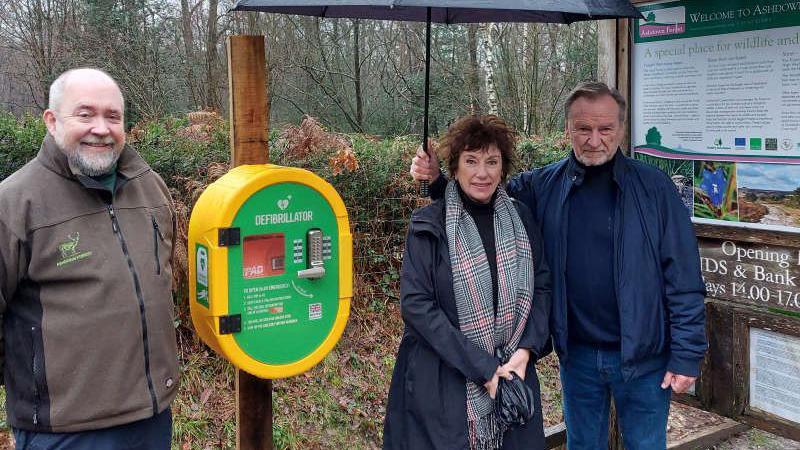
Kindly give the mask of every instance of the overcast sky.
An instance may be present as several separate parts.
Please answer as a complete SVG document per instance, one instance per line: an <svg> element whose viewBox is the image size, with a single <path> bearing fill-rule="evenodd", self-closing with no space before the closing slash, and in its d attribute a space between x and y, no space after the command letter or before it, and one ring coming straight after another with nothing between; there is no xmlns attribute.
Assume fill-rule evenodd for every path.
<svg viewBox="0 0 800 450"><path fill-rule="evenodd" d="M800 186L800 165L766 164L737 163L737 183L739 187L744 187L753 189L787 191L793 191Z"/></svg>

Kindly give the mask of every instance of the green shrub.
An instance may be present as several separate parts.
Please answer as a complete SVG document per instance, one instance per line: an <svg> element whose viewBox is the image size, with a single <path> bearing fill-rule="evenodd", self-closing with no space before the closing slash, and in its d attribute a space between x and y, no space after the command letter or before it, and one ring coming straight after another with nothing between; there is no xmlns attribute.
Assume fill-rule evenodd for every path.
<svg viewBox="0 0 800 450"><path fill-rule="evenodd" d="M570 145L563 133L556 133L544 136L537 136L523 137L517 144L519 170L522 171L540 167L559 160L568 155L570 149Z"/></svg>
<svg viewBox="0 0 800 450"><path fill-rule="evenodd" d="M131 132L129 140L153 169L173 188L177 179L186 178L194 178L204 173L211 163L227 163L230 157L228 128L223 120L210 125L206 129L194 136L190 131L190 125L186 119L171 117L137 124Z"/></svg>
<svg viewBox="0 0 800 450"><path fill-rule="evenodd" d="M4 179L35 157L41 145L46 129L41 118L27 115L19 119L9 113L0 111L0 180Z"/></svg>

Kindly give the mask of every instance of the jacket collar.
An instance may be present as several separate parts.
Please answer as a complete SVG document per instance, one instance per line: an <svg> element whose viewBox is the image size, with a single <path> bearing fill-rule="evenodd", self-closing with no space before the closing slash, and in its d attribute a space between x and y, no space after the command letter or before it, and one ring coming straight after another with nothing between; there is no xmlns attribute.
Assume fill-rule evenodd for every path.
<svg viewBox="0 0 800 450"><path fill-rule="evenodd" d="M625 156L621 148L618 148L613 159L613 178L619 189L622 190L624 186L624 180L626 175L628 162L629 157ZM585 169L577 160L574 154L574 151L571 151L567 163L567 179L572 183L570 184L578 185L582 184L585 174Z"/></svg>
<svg viewBox="0 0 800 450"><path fill-rule="evenodd" d="M70 166L66 156L57 145L54 138L47 132L39 152L36 157L40 163L50 170L66 178L77 179L83 182L82 178L89 178L81 174L75 172ZM140 175L148 170L149 167L139 154L129 146L125 145L117 163L117 174L125 179L130 179Z"/></svg>

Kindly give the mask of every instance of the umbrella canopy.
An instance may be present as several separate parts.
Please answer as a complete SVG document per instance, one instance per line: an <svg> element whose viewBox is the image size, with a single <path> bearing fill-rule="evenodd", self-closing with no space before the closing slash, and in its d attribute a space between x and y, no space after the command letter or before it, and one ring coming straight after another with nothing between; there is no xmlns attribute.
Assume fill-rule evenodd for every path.
<svg viewBox="0 0 800 450"><path fill-rule="evenodd" d="M416 21L427 23L426 36L425 80L422 148L427 149L429 104L431 22L448 24L490 22L523 22L568 23L584 20L596 20L614 18L643 18L642 14L627 0L443 0L436 1L414 0L237 0L232 10L290 14L334 18ZM427 180L421 183L421 196L427 196Z"/></svg>
<svg viewBox="0 0 800 450"><path fill-rule="evenodd" d="M495 1L485 0L444 0L436 1L414 0L377 0L373 1L353 0L238 0L233 9L241 11L255 11L336 18L358 18L383 20L428 21L428 9L431 9L430 22L449 24L487 22L529 22L570 23L582 20L593 20L613 18L642 18L641 13L626 0L511 0Z"/></svg>

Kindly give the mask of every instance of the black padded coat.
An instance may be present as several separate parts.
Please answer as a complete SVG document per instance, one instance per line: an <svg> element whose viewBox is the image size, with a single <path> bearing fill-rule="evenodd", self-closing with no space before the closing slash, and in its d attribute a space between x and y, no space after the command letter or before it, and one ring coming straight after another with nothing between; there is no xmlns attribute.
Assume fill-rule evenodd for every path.
<svg viewBox="0 0 800 450"><path fill-rule="evenodd" d="M460 332L456 305L453 291L452 274L444 222L444 200L439 200L413 213L407 236L401 275L401 312L405 327L398 353L391 383L384 427L383 448L388 450L469 449L466 413L466 378L482 386L493 374L499 364L498 360L472 343ZM539 229L530 212L523 204L516 203L528 233L534 258L534 285L533 304L526 330L518 347L531 349L532 353L525 380L536 393L536 413L532 421L520 428L508 431L504 437L504 450L530 450L545 449L539 386L534 361L549 351L548 323L550 307L551 276L543 254Z"/></svg>

